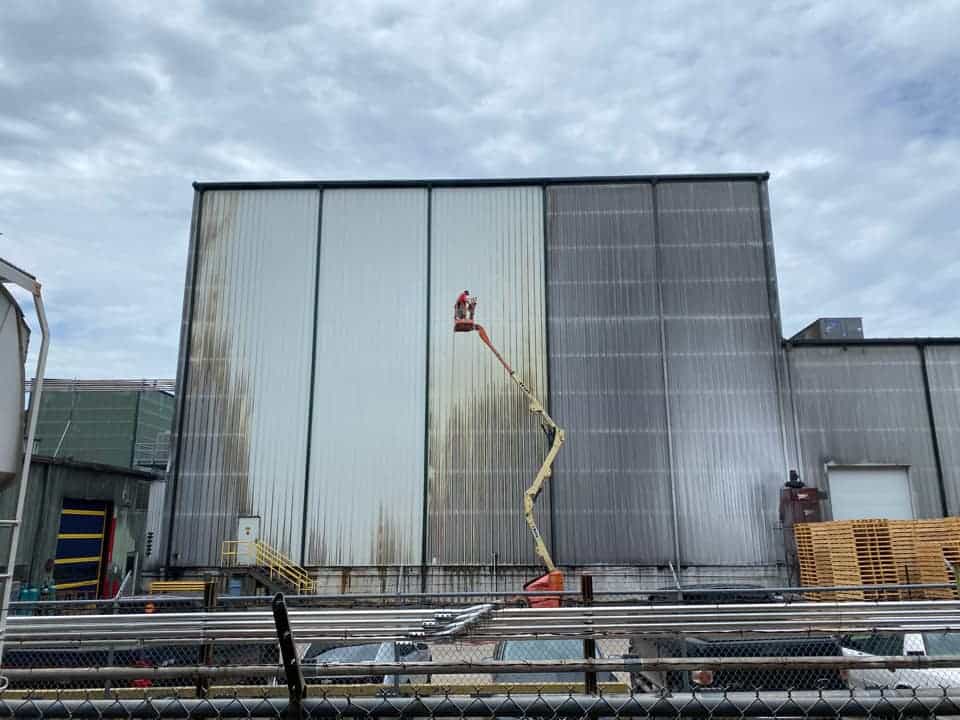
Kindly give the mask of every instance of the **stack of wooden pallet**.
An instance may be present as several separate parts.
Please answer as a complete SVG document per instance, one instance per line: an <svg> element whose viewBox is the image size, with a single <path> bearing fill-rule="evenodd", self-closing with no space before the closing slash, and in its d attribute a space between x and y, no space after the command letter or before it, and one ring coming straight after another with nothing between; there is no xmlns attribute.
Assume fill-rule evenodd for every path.
<svg viewBox="0 0 960 720"><path fill-rule="evenodd" d="M897 569L888 521L867 519L851 521L856 547L857 560L863 585L898 585ZM884 589L873 592L865 592L865 599L900 599L899 590Z"/></svg>
<svg viewBox="0 0 960 720"><path fill-rule="evenodd" d="M960 565L960 518L953 517L937 520L905 521L871 520L841 521L801 524L794 527L800 570L801 585L808 587L848 585L887 585L921 583L956 583L951 564ZM818 600L889 599L949 599L957 597L956 588L917 591L889 589L808 593L808 598Z"/></svg>
<svg viewBox="0 0 960 720"><path fill-rule="evenodd" d="M856 556L856 545L852 525L848 522L810 523L794 526L801 571L801 584L805 586L859 586L863 584ZM864 598L862 591L813 592L807 595L814 600L860 600Z"/></svg>

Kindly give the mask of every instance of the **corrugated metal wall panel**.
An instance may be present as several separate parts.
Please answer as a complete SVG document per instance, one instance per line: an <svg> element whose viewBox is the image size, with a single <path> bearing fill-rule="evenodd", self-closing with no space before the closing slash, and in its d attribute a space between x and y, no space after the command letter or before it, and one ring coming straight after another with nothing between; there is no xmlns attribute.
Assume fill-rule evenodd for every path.
<svg viewBox="0 0 960 720"><path fill-rule="evenodd" d="M779 555L775 533L777 492L786 477L773 353L778 352L771 324L762 214L756 182L669 182L656 185L660 234L663 307L668 365L668 391L675 462L681 551L683 564L736 564L776 562Z"/></svg>
<svg viewBox="0 0 960 720"><path fill-rule="evenodd" d="M235 536L237 514L261 515L262 538L293 556L299 556L305 472L306 438L311 358L319 192L284 190L280 191L211 191L204 194L201 217L187 375L172 550L174 565L202 565L219 563L220 542Z"/></svg>
<svg viewBox="0 0 960 720"><path fill-rule="evenodd" d="M61 457L122 467L131 465L135 436L138 407L138 393L133 391L76 391L47 393L42 394L36 434L38 445L37 454Z"/></svg>
<svg viewBox="0 0 960 720"><path fill-rule="evenodd" d="M203 194L195 189L193 200L188 248L184 279L184 287L179 338L173 416L173 429L170 440L170 460L162 510L161 532L154 543L158 550L157 557L144 564L145 569L154 570L161 564L172 565L173 531L176 521L177 487L184 443L180 442L180 434L184 429L185 391L189 357L189 339L191 335L195 274Z"/></svg>
<svg viewBox="0 0 960 720"><path fill-rule="evenodd" d="M825 463L856 464L867 463L908 465L915 510L920 518L941 516L936 470L918 350L914 347L878 347L849 345L845 347L791 347L788 353L799 420L803 460L802 477L807 484L827 489Z"/></svg>
<svg viewBox="0 0 960 720"><path fill-rule="evenodd" d="M531 482L546 452L546 442L538 423L527 411L526 400L476 334L452 333L453 302L465 287L479 297L477 320L488 329L492 341L537 396L546 401L545 294L542 189L522 188L435 189L432 194L430 347L429 352L428 522L427 561L448 564L491 563L496 551L500 563L534 562L533 543L522 517L522 493ZM549 489L539 500L538 522L545 537L549 537Z"/></svg>
<svg viewBox="0 0 960 720"><path fill-rule="evenodd" d="M14 480L19 472L23 456L24 416L24 352L29 337L22 319L22 312L11 294L0 283L0 377L3 381L0 385L0 491L15 486ZM13 516L1 515L2 520Z"/></svg>
<svg viewBox="0 0 960 720"><path fill-rule="evenodd" d="M555 186L547 192L547 272L550 345L550 409L556 421L567 430L567 443L559 456L553 490L558 561L567 564L600 563L666 564L673 556L673 528L667 448L660 333L656 286L656 253L651 185Z"/></svg>
<svg viewBox="0 0 960 720"><path fill-rule="evenodd" d="M332 190L324 192L321 232L314 401L307 512L307 546L305 563L325 565L418 564L421 557L426 374L427 270L427 190Z"/></svg>
<svg viewBox="0 0 960 720"><path fill-rule="evenodd" d="M944 483L949 513L953 515L960 514L960 345L955 346L927 346L925 350L927 359L928 378L944 477Z"/></svg>

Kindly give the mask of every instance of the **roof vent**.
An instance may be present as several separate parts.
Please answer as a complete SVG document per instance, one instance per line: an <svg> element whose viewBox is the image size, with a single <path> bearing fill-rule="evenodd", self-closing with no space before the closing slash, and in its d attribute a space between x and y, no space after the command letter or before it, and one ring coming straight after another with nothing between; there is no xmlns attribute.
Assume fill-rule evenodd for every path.
<svg viewBox="0 0 960 720"><path fill-rule="evenodd" d="M793 336L791 340L820 339L828 340L841 339L864 339L862 317L846 317L840 318L832 317L818 319L801 330Z"/></svg>

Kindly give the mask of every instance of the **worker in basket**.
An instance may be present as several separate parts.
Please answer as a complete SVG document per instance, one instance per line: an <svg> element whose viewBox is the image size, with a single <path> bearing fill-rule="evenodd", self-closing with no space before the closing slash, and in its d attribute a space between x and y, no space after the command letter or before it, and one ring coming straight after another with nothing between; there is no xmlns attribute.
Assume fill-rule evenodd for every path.
<svg viewBox="0 0 960 720"><path fill-rule="evenodd" d="M455 306L455 320L474 320L475 312L477 301L477 297L471 297L469 290L464 290L458 297Z"/></svg>

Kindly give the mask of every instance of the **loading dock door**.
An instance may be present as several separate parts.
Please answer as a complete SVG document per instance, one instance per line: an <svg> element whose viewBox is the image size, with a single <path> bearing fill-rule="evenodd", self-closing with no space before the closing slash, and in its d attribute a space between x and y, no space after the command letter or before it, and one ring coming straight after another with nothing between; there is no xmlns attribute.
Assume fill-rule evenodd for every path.
<svg viewBox="0 0 960 720"><path fill-rule="evenodd" d="M106 530L108 503L104 501L95 501L64 498L60 521L54 571L54 580L57 591L95 595L99 588Z"/></svg>
<svg viewBox="0 0 960 720"><path fill-rule="evenodd" d="M828 468L829 500L834 520L872 519L876 518L900 520L914 519L907 469L903 467L840 467Z"/></svg>

